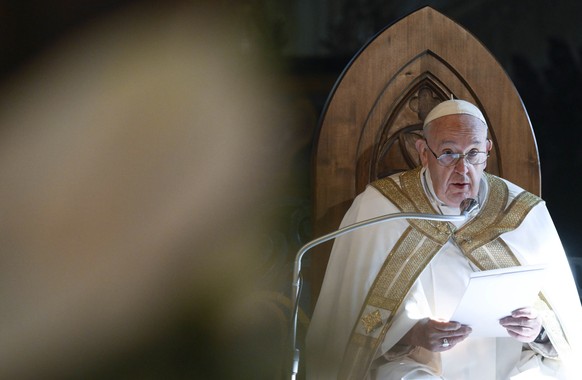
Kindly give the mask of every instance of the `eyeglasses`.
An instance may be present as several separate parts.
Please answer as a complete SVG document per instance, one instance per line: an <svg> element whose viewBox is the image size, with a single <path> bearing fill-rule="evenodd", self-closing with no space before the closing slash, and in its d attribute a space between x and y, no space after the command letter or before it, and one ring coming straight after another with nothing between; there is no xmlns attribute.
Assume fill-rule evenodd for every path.
<svg viewBox="0 0 582 380"><path fill-rule="evenodd" d="M448 167L456 165L461 158L464 158L465 162L466 162L472 165L477 165L485 163L489 156L489 152L484 152L472 150L465 154L461 153L444 153L439 156L431 149L426 140L425 140L427 147L437 160L439 164L443 166Z"/></svg>

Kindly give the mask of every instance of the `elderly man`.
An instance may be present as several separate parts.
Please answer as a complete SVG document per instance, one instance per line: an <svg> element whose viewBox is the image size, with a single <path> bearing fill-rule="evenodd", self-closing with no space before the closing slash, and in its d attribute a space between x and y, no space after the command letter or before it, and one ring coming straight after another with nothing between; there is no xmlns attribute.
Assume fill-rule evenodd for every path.
<svg viewBox="0 0 582 380"><path fill-rule="evenodd" d="M435 107L424 121L424 138L415 143L423 166L373 183L355 199L341 226L382 215L401 212L416 212L458 215L461 202L467 198L475 198L481 207L465 222L449 222L402 220L371 226L338 238L334 244L324 282L307 337L307 379L487 379L568 378L570 358L579 354L582 308L564 250L544 202L510 182L484 172L492 143L487 137L487 123L481 111L471 103L460 100L447 100ZM462 321L448 321L454 310L466 287L471 272L531 264L545 264L545 279L538 299L534 304L507 311L508 315L499 321L507 333L500 337L472 336L472 329Z"/></svg>

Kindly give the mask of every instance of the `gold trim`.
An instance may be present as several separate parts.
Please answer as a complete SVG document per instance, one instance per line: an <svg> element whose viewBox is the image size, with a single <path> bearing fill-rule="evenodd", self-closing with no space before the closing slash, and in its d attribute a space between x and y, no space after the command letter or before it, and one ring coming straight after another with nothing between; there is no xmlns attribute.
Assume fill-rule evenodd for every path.
<svg viewBox="0 0 582 380"><path fill-rule="evenodd" d="M376 309L376 310L366 315L361 318L361 323L363 324L366 334L370 334L378 328L382 326L382 319L381 315L380 310Z"/></svg>
<svg viewBox="0 0 582 380"><path fill-rule="evenodd" d="M502 179L486 173L485 177L489 185L489 195L478 216L469 222L455 233L454 238L458 246L471 261L482 270L493 269L519 265L519 261L500 237L504 233L514 230L521 224L531 209L542 200L538 197L525 191L517 195L507 207L510 192Z"/></svg>
<svg viewBox="0 0 582 380"><path fill-rule="evenodd" d="M541 292L534 306L542 319L542 324L552 344L558 353L558 355L571 351L571 347L559 321L544 295Z"/></svg>

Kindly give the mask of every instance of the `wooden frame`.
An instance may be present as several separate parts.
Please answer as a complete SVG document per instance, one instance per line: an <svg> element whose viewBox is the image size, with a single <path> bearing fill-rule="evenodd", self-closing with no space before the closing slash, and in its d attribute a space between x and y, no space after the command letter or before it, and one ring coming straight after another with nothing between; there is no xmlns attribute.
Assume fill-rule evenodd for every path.
<svg viewBox="0 0 582 380"><path fill-rule="evenodd" d="M464 28L430 7L425 7L398 21L375 36L350 62L334 86L322 115L316 139L313 160L314 234L320 236L336 229L355 196L363 190L367 184L386 175L416 166L419 162L413 142L422 136L421 128L424 117L435 105L451 96L473 102L481 108L489 124L489 135L493 143L492 154L488 162L487 171L505 178L537 195L541 195L541 178L537 146L528 115L517 92L505 71L485 47ZM313 300L317 298L327 262L329 245L312 258L309 274Z"/></svg>

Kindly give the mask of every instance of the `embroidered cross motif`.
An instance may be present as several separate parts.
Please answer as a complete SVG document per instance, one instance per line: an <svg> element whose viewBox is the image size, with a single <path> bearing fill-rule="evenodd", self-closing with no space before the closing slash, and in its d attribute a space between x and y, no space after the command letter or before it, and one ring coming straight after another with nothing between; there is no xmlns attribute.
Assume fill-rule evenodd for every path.
<svg viewBox="0 0 582 380"><path fill-rule="evenodd" d="M460 234L456 236L456 240L461 243L467 244L471 244L472 243L472 239L471 236L465 235L460 235Z"/></svg>
<svg viewBox="0 0 582 380"><path fill-rule="evenodd" d="M361 321L364 327L366 334L369 334L378 328L382 325L382 319L381 314L379 310L375 310L375 311L370 313L366 315L361 318Z"/></svg>

